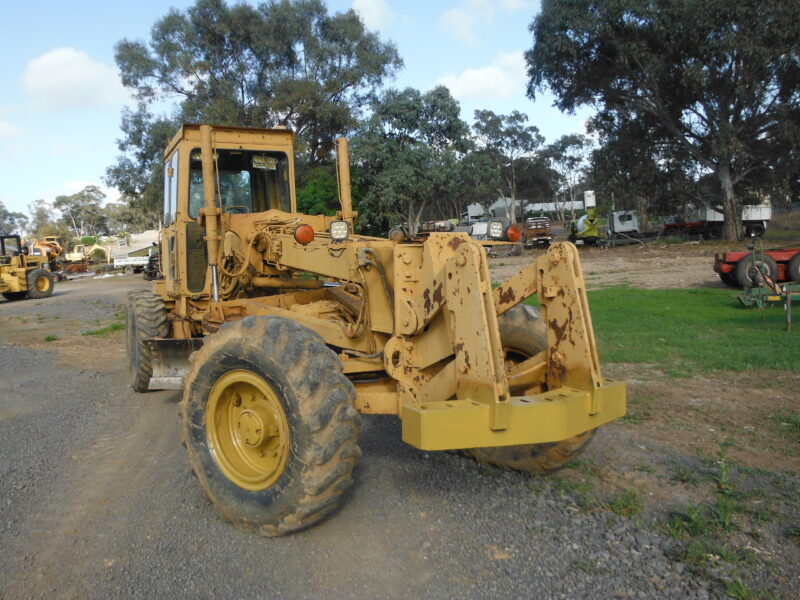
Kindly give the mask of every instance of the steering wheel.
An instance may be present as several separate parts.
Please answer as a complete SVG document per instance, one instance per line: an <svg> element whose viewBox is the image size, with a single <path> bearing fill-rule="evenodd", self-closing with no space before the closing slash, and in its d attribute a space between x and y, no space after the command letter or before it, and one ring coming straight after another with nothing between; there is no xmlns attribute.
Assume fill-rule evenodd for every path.
<svg viewBox="0 0 800 600"><path fill-rule="evenodd" d="M234 213L245 214L249 213L249 207L242 205L235 205L233 206L225 207L224 210L228 213Z"/></svg>

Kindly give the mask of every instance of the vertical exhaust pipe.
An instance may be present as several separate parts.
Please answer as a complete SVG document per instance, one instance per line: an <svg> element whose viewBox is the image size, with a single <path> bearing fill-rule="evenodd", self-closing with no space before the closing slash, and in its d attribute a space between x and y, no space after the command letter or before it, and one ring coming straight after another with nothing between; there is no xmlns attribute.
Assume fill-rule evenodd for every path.
<svg viewBox="0 0 800 600"><path fill-rule="evenodd" d="M339 192L341 208L341 218L345 220L351 220L351 224L356 215L352 208L352 202L348 147L347 138L341 137L336 139L337 149L337 165L339 185Z"/></svg>
<svg viewBox="0 0 800 600"><path fill-rule="evenodd" d="M219 285L217 260L219 245L218 220L219 212L217 208L215 199L216 195L215 176L212 141L212 127L208 125L200 125L200 137L204 199L204 206L202 210L205 226L208 257L208 262L211 267L212 287L212 298L214 302L219 302Z"/></svg>

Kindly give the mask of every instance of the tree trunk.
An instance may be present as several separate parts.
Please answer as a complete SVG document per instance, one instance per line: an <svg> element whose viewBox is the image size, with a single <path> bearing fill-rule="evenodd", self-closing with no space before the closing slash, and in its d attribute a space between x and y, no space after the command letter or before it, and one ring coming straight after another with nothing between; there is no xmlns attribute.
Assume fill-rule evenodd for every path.
<svg viewBox="0 0 800 600"><path fill-rule="evenodd" d="M741 241L743 238L743 228L741 222L741 208L740 204L737 200L734 192L733 183L730 172L730 167L728 163L722 163L718 169L718 175L721 187L723 202L724 224L724 231L725 239L729 241Z"/></svg>

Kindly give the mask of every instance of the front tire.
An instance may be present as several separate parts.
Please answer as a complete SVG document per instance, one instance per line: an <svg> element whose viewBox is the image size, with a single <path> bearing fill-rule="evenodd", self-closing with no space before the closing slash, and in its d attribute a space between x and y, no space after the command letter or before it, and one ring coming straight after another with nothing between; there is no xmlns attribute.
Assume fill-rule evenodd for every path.
<svg viewBox="0 0 800 600"><path fill-rule="evenodd" d="M150 350L143 340L147 338L168 336L169 329L165 306L161 297L148 292L132 292L128 297L126 316L126 347L132 388L139 393L148 391L150 380L152 376L152 358Z"/></svg>
<svg viewBox="0 0 800 600"><path fill-rule="evenodd" d="M47 269L41 268L36 268L28 273L26 277L28 289L27 292L28 297L32 299L41 299L51 296L53 291L54 285L53 276Z"/></svg>
<svg viewBox="0 0 800 600"><path fill-rule="evenodd" d="M480 462L534 474L542 474L559 469L579 456L597 432L593 429L568 439L551 443L529 444L470 449L465 451ZM526 305L516 305L498 319L501 340L505 354L506 372L517 364L547 348L547 328L541 320L537 309Z"/></svg>
<svg viewBox="0 0 800 600"><path fill-rule="evenodd" d="M293 321L278 317L248 317L228 324L207 338L202 348L191 356L191 368L185 379L182 405L183 435L191 467L208 499L215 505L222 517L241 529L267 536L279 536L310 527L335 510L353 483L352 474L362 453L357 443L361 418L354 408L355 391L351 382L343 375L341 362L317 334Z"/></svg>

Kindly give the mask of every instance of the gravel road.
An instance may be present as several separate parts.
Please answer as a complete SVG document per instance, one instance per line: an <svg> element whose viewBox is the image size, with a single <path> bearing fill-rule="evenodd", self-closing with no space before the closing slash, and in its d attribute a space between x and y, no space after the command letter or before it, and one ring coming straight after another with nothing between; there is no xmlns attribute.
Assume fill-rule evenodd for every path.
<svg viewBox="0 0 800 600"><path fill-rule="evenodd" d="M147 287L137 276L59 283L54 296L43 301L0 302L0 598L539 598L724 598L717 584L694 575L671 557L675 541L608 512L585 512L546 479L488 469L457 453L423 453L403 444L396 418L367 417L360 442L364 452L354 485L341 510L317 527L285 538L267 539L240 532L219 519L188 471L185 453L179 442L178 392L133 393L128 384L122 330L97 338L80 335L95 324L112 323L129 291ZM60 339L48 344L42 340L50 332Z"/></svg>

